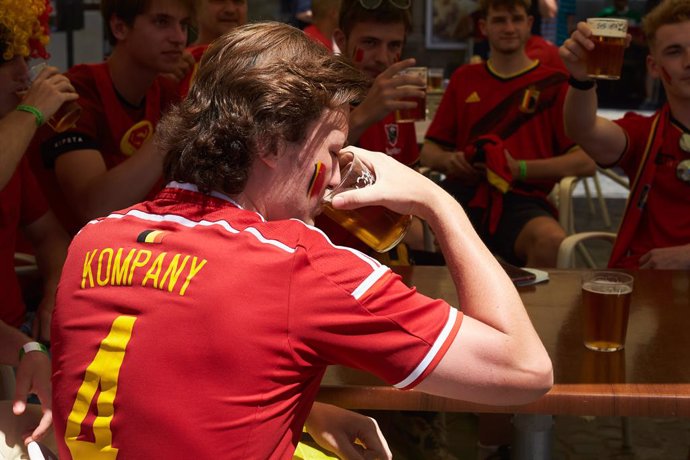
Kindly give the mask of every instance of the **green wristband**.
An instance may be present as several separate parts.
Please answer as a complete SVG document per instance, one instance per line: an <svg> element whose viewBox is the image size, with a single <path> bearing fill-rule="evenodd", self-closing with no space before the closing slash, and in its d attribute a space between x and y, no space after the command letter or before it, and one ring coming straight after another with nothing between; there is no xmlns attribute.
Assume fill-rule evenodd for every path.
<svg viewBox="0 0 690 460"><path fill-rule="evenodd" d="M527 170L526 161L524 160L518 160L518 179L521 180L525 180L527 176Z"/></svg>
<svg viewBox="0 0 690 460"><path fill-rule="evenodd" d="M41 111L37 108L33 106L24 104L21 104L16 107L15 111L16 110L30 113L34 115L37 127L43 126L45 119Z"/></svg>
<svg viewBox="0 0 690 460"><path fill-rule="evenodd" d="M41 352L48 355L48 349L42 344L38 342L28 342L21 347L19 351L19 360L21 360L26 353L37 351Z"/></svg>

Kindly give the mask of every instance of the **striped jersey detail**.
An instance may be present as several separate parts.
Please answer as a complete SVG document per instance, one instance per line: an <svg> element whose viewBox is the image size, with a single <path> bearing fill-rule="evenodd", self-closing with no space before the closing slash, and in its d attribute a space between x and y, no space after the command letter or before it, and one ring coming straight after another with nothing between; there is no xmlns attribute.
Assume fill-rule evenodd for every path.
<svg viewBox="0 0 690 460"><path fill-rule="evenodd" d="M454 335L459 327L458 320L458 310L452 307L449 307L450 310L447 322L440 333L434 344L422 361L419 364L403 381L393 385L397 388L402 389L407 387L414 383L419 377L423 375L432 362L437 359L439 353L444 347L446 350L449 344L446 343L452 335Z"/></svg>

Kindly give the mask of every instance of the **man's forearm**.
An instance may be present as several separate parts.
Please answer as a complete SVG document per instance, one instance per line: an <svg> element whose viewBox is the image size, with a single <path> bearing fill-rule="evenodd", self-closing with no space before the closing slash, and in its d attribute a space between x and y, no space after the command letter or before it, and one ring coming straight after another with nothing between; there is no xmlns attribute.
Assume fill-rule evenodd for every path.
<svg viewBox="0 0 690 460"><path fill-rule="evenodd" d="M30 142L36 131L35 119L32 114L25 112L19 112L15 111L5 116L0 122L0 136L3 140L3 145L0 149L0 190L4 189L16 169Z"/></svg>

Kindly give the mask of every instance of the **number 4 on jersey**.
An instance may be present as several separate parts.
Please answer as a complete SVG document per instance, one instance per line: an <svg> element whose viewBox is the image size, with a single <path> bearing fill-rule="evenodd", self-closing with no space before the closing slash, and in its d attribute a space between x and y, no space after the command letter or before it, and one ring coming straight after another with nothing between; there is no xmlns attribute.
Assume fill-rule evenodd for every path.
<svg viewBox="0 0 690 460"><path fill-rule="evenodd" d="M110 331L100 344L97 354L86 370L84 379L78 391L76 399L67 421L65 436L66 443L74 459L105 460L113 460L117 457L118 449L112 447L112 433L110 427L114 414L114 407L113 403L116 395L119 373L136 318L132 316L119 316L113 321ZM87 420L89 409L95 401L97 412L95 418L91 417ZM86 434L78 439L82 433ZM92 431L92 437L88 430Z"/></svg>

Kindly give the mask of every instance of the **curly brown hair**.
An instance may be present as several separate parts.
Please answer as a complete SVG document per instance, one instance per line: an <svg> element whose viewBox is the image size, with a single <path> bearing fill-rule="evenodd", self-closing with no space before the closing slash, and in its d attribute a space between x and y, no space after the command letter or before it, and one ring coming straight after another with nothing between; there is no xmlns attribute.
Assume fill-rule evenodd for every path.
<svg viewBox="0 0 690 460"><path fill-rule="evenodd" d="M367 79L342 58L333 55L307 37L302 31L282 23L264 22L239 27L215 41L204 55L187 98L167 114L158 126L159 142L166 153L164 172L167 179L196 184L204 194L214 190L233 195L241 192L245 187L253 161L259 154L274 152L287 143L302 143L307 139L307 127L322 115L325 109L337 109L362 97L367 89Z"/></svg>
<svg viewBox="0 0 690 460"><path fill-rule="evenodd" d="M664 0L644 17L643 22L643 29L650 47L653 47L655 43L656 33L659 28L664 25L680 23L690 20L690 0Z"/></svg>
<svg viewBox="0 0 690 460"><path fill-rule="evenodd" d="M479 7L480 17L485 18L487 17L490 8L499 9L506 9L510 11L520 6L524 8L525 12L529 15L529 11L531 6L531 0L479 0Z"/></svg>

